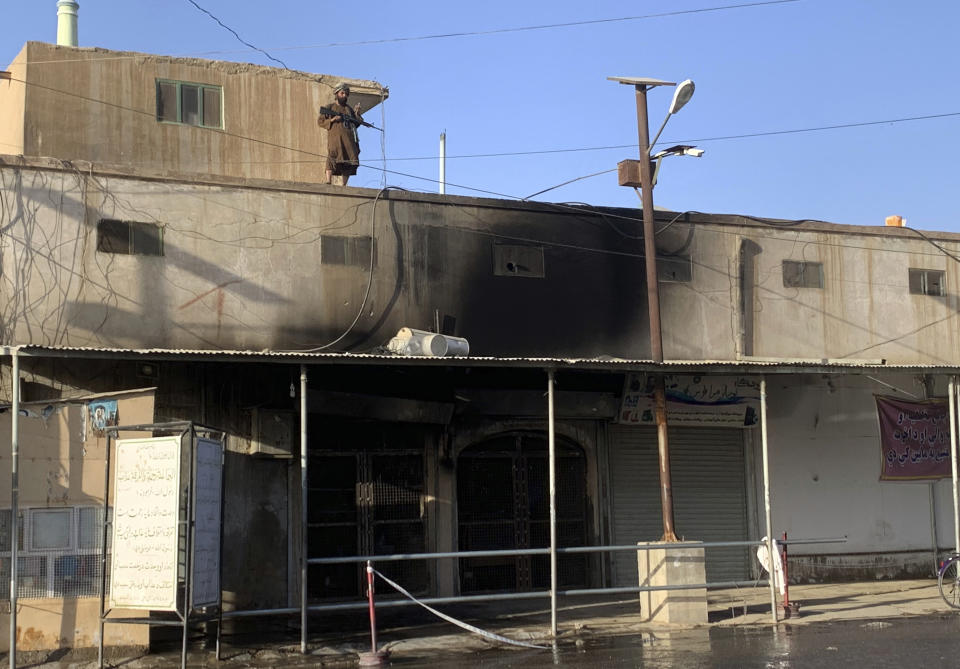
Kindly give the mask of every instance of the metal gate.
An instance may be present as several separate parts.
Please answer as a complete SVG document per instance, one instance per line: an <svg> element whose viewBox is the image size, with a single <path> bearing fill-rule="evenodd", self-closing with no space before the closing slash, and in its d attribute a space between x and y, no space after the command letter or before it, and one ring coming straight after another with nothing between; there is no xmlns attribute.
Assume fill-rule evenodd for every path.
<svg viewBox="0 0 960 669"><path fill-rule="evenodd" d="M311 452L309 456L308 496L308 557L326 557L426 552L426 535L424 505L425 482L423 449L385 448L381 440L378 447L360 450ZM365 574L361 566L346 564L342 565L312 565L308 576L309 596L313 598L356 597L364 592ZM428 584L427 565L422 561L383 562L377 568L412 592L425 592ZM390 441L390 433L385 433L386 440Z"/></svg>
<svg viewBox="0 0 960 669"><path fill-rule="evenodd" d="M458 543L460 551L541 548L549 546L549 474L547 441L538 435L510 434L470 447L460 453L457 464ZM466 558L459 561L461 593L500 590L527 590L548 588L550 581L549 556ZM586 538L586 510L585 457L578 447L557 442L557 514L558 542L560 546L584 545ZM558 564L558 581L561 586L585 585L588 559L584 555L560 556Z"/></svg>
<svg viewBox="0 0 960 669"><path fill-rule="evenodd" d="M671 427L669 436L675 521L677 532L686 539L704 541L731 541L748 539L745 454L742 430L726 428ZM656 431L651 427L611 426L610 466L612 539L616 545L659 540L662 534L662 520ZM706 573L708 581L749 579L749 552L745 547L711 548L706 553ZM637 560L635 553L619 552L614 557L614 583L618 586L636 585L638 581Z"/></svg>

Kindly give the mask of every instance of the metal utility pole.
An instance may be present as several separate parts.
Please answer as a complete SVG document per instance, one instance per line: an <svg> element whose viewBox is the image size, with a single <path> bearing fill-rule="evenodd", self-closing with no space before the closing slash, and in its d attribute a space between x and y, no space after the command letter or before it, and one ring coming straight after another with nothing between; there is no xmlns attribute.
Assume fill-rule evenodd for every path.
<svg viewBox="0 0 960 669"><path fill-rule="evenodd" d="M640 158L641 193L643 218L644 257L647 288L651 357L656 362L663 363L663 353L654 224L653 190L650 154L646 84L635 84ZM662 541L674 542L678 540L675 531L666 408L664 379L662 374L656 374L654 389L655 417L657 428L663 531Z"/></svg>
<svg viewBox="0 0 960 669"><path fill-rule="evenodd" d="M608 77L608 79L635 86L638 126L639 152L639 166L643 219L644 259L647 288L649 327L652 360L658 363L663 363L663 353L654 225L653 182L647 103L647 91L656 86L677 86L672 82L646 78ZM664 377L658 372L655 376L654 391L655 418L657 427L663 531L662 541L669 542L679 541L675 532L669 449ZM670 116L681 108L689 99L693 92L693 82L688 80L677 87L668 115L660 129L662 130ZM630 184L621 177L621 185Z"/></svg>

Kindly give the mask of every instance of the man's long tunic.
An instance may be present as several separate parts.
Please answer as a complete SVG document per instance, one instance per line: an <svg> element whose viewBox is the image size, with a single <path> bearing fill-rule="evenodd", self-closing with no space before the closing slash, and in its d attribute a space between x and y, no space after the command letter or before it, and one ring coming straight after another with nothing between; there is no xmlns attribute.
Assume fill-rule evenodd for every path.
<svg viewBox="0 0 960 669"><path fill-rule="evenodd" d="M360 150L356 132L356 125L348 120L336 120L332 117L328 117L321 114L318 118L318 125L327 130L327 148L326 169L336 175L354 175L357 171ZM362 120L362 117L347 106L334 102L328 106L331 110L347 119L351 117Z"/></svg>

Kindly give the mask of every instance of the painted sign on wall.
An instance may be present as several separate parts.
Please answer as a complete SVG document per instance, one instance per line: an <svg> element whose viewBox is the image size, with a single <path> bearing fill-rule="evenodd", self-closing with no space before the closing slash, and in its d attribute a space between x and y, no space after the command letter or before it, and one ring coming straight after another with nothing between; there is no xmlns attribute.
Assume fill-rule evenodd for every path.
<svg viewBox="0 0 960 669"><path fill-rule="evenodd" d="M181 458L180 437L168 437L120 440L116 441L116 468L113 505L114 509L110 595L110 607L172 611L177 609L179 491Z"/></svg>
<svg viewBox="0 0 960 669"><path fill-rule="evenodd" d="M879 423L881 454L881 480L913 480L946 478L951 476L950 434L948 406L946 400L936 400L913 402L885 396L875 396Z"/></svg>
<svg viewBox="0 0 960 669"><path fill-rule="evenodd" d="M666 374L664 379L668 423L672 425L687 425L741 427L753 427L759 422L759 380L748 377ZM618 422L622 424L656 425L653 393L655 376L646 374L627 374Z"/></svg>

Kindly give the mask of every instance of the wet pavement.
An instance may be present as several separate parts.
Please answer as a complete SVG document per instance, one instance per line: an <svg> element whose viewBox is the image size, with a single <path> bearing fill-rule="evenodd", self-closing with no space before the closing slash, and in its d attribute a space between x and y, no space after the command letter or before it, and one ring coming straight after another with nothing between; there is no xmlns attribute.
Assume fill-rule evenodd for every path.
<svg viewBox="0 0 960 669"><path fill-rule="evenodd" d="M790 586L791 600L801 601L800 614L773 626L766 586L709 592L709 624L695 626L658 625L642 621L636 598L561 601L557 645L545 651L506 647L460 629L418 608L384 608L378 616L379 647L390 652L390 666L401 668L454 667L461 669L564 667L593 669L609 667L779 667L850 666L900 667L960 665L960 612L949 609L939 596L934 579ZM298 619L257 619L223 637L222 661L218 662L207 638L195 637L190 646L188 666L228 669L276 667L355 667L360 653L370 650L369 628L365 628L365 611L311 617L308 655L300 654ZM513 639L552 647L549 636L550 610L543 603L518 605L500 602L446 607L443 611L477 626ZM107 666L129 669L170 669L180 666L179 643L172 640L145 655L126 649L110 649ZM97 666L95 649L18 654L19 667L89 669Z"/></svg>
<svg viewBox="0 0 960 669"><path fill-rule="evenodd" d="M652 669L741 667L745 668L866 667L878 668L955 667L960 663L960 618L954 614L905 618L888 621L848 621L797 626L779 626L740 628L726 627L633 635L586 643L560 645L556 651L491 651L456 657L408 658L392 662L390 666L405 669L417 669L455 666L459 669L496 669L514 667L529 669L560 667L570 669L645 668Z"/></svg>
<svg viewBox="0 0 960 669"><path fill-rule="evenodd" d="M673 631L659 631L593 640L571 639L558 643L556 648L545 650L493 648L461 653L445 652L391 657L387 666L398 669L455 668L460 669L544 669L558 666L567 669L601 669L638 668L653 669L724 668L803 669L809 667L868 667L882 669L924 667L956 667L960 662L960 615L946 614L877 621L852 620L796 626L705 627ZM356 667L356 657L301 656L292 645L284 648L228 653L219 666L211 654L192 652L189 668L221 666L225 669L279 667ZM167 668L180 665L178 653L164 653L145 658L118 661L108 666L130 669ZM97 666L95 662L20 663L29 667L87 669Z"/></svg>

